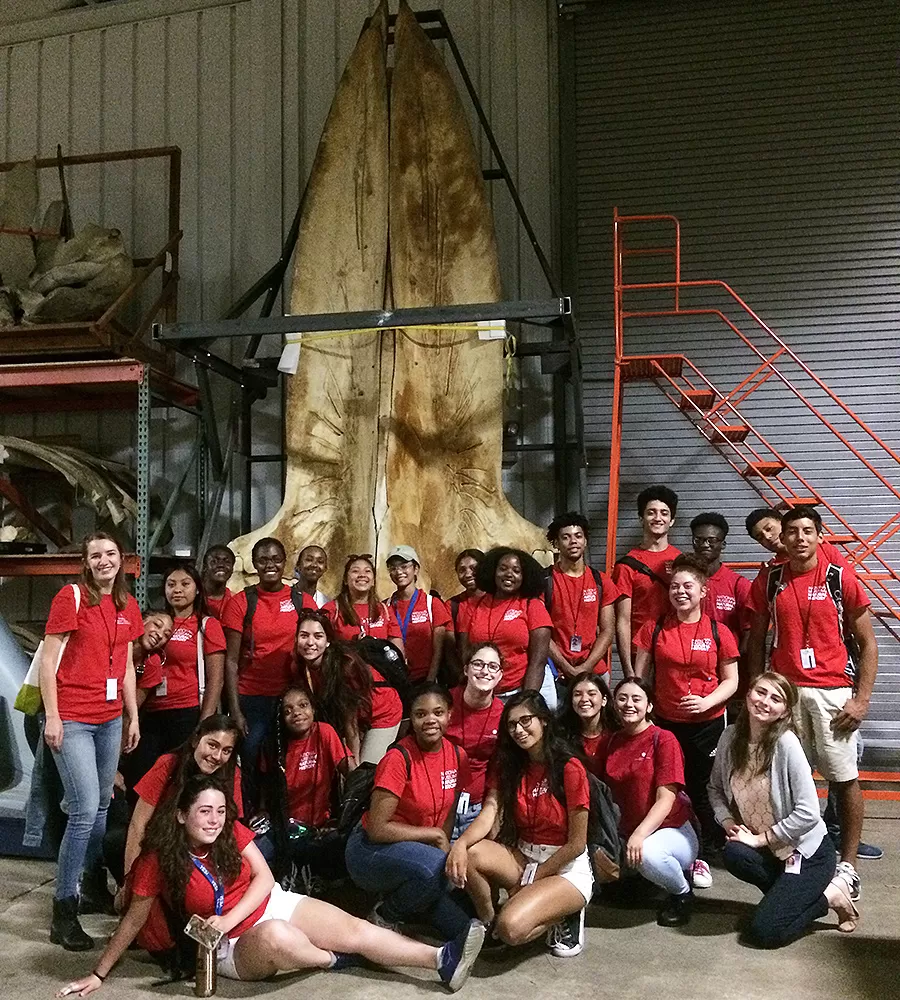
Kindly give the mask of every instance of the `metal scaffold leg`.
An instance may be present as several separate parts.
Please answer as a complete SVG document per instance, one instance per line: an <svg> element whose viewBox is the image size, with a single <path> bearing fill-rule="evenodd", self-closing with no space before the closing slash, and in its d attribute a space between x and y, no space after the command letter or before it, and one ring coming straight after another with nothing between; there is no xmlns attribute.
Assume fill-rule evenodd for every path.
<svg viewBox="0 0 900 1000"><path fill-rule="evenodd" d="M136 459L137 465L137 516L135 530L135 548L140 561L140 574L136 581L135 596L142 609L146 608L148 589L150 546L149 541L150 492L149 490L150 470L150 426L151 404L150 375L149 365L143 367L143 376L138 386L137 435Z"/></svg>

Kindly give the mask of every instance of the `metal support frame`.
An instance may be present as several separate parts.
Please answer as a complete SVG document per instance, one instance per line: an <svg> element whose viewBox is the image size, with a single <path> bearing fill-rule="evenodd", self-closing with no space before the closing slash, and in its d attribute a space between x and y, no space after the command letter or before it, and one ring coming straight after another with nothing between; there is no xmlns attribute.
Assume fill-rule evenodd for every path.
<svg viewBox="0 0 900 1000"><path fill-rule="evenodd" d="M149 560L151 549L149 535L150 500L149 463L151 400L149 366L142 367L142 377L138 385L138 402L136 428L137 514L135 529L135 548L140 561L141 571L135 586L135 595L140 607L146 607L148 591Z"/></svg>

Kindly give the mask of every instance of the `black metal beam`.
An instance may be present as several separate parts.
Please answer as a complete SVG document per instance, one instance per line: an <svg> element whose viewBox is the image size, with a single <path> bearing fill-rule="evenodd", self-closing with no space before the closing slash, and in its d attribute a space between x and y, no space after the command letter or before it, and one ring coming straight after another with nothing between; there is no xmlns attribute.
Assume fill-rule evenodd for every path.
<svg viewBox="0 0 900 1000"><path fill-rule="evenodd" d="M571 312L571 299L565 296L548 300L526 301L508 301L450 306L265 317L254 319L239 318L223 321L196 321L174 324L153 324L153 339L162 342L216 339L222 337L285 335L293 333L320 333L372 329L408 328L471 323L494 320L516 321L541 325L558 323Z"/></svg>

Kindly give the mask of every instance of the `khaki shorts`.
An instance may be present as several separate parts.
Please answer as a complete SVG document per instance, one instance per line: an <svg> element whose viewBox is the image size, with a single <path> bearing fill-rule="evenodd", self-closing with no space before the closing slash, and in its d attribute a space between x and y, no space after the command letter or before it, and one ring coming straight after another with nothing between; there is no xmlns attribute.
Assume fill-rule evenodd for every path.
<svg viewBox="0 0 900 1000"><path fill-rule="evenodd" d="M794 714L794 720L805 751L810 762L826 780L840 783L855 780L859 775L857 759L858 733L854 732L849 738L837 738L832 731L830 723L853 695L852 687L829 688L798 687L799 699Z"/></svg>
<svg viewBox="0 0 900 1000"><path fill-rule="evenodd" d="M269 920L277 919L289 922L297 905L309 897L297 893L285 891L276 883L273 887L268 903L264 912L253 926L257 926ZM240 978L235 967L234 952L240 936L230 938L226 936L221 941L217 950L217 971L219 975L232 979L239 980Z"/></svg>

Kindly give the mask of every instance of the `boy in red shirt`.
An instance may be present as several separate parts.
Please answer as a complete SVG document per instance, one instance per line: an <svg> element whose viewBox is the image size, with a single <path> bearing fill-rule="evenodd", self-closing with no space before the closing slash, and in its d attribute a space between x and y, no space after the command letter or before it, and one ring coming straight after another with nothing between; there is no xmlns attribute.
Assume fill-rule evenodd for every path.
<svg viewBox="0 0 900 1000"><path fill-rule="evenodd" d="M224 606L233 594L226 584L233 573L235 564L235 555L226 545L217 544L210 547L205 554L203 561L202 578L204 594L209 613L221 622Z"/></svg>
<svg viewBox="0 0 900 1000"><path fill-rule="evenodd" d="M617 648L624 675L628 677L634 675L634 654L633 637L647 621L654 622L669 610L668 591L672 562L681 551L669 543L668 535L674 523L678 501L677 494L664 485L656 484L642 490L637 499L637 509L642 528L642 540L639 546L630 550L623 558L617 561L612 579L619 592L616 605L616 628Z"/></svg>
<svg viewBox="0 0 900 1000"><path fill-rule="evenodd" d="M569 512L557 517L548 527L547 538L559 553L555 564L545 570L545 601L552 623L550 655L563 682L582 672L608 673L607 653L615 635L615 602L619 592L608 575L585 564L585 553L589 541L590 529L587 519L581 513Z"/></svg>
<svg viewBox="0 0 900 1000"><path fill-rule="evenodd" d="M869 614L869 602L855 574L847 567L831 563L820 551L822 520L815 507L800 505L782 515L781 541L789 561L764 566L751 589L750 607L754 613L748 644L748 661L751 677L765 669L767 632L771 620L774 629L769 668L781 673L798 686L799 700L795 720L809 760L830 783L837 797L841 831L839 874L846 881L852 898L859 898L859 879L854 867L863 823L863 801L858 779L856 731L866 715L877 671L878 650ZM844 640L848 629L859 646L858 664L852 663ZM842 607L836 604L836 591Z"/></svg>

